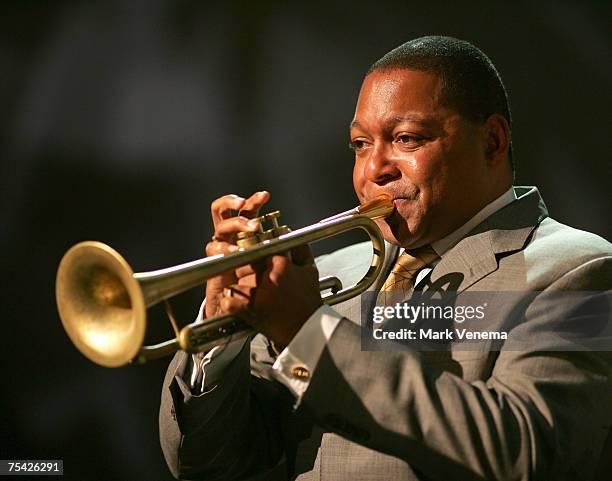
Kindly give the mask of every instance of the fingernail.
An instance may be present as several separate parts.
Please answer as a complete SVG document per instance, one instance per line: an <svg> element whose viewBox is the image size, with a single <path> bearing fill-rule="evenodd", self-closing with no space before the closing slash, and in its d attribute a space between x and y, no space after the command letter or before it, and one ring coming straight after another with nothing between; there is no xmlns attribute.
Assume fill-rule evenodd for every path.
<svg viewBox="0 0 612 481"><path fill-rule="evenodd" d="M251 228L254 228L259 226L259 221L254 219L247 221L247 225Z"/></svg>
<svg viewBox="0 0 612 481"><path fill-rule="evenodd" d="M235 245L230 245L228 248L229 251L231 252L235 252L239 250L239 247Z"/></svg>

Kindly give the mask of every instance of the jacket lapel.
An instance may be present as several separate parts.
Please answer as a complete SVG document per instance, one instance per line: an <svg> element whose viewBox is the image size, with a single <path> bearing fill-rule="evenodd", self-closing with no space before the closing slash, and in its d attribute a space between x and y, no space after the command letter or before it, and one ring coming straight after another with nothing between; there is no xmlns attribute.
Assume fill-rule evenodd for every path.
<svg viewBox="0 0 612 481"><path fill-rule="evenodd" d="M480 224L445 254L433 270L428 285L428 289L463 291L498 268L498 255L523 249L536 226L548 215L546 207L536 187L515 187L517 200L496 212Z"/></svg>

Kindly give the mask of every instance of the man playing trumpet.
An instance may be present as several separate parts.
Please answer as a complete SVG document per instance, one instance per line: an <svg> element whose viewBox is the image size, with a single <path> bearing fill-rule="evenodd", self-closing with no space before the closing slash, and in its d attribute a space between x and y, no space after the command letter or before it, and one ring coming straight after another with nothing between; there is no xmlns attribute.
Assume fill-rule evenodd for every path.
<svg viewBox="0 0 612 481"><path fill-rule="evenodd" d="M245 266L208 281L201 318L234 313L244 318L260 333L249 342L237 342L194 357L180 351L170 365L164 382L160 419L162 447L173 475L186 479L321 480L365 480L600 479L610 475L612 408L612 366L610 352L545 350L536 343L510 348L510 342L492 350L431 352L361 350L361 305L357 298L330 308L321 302L318 274L336 274L342 265L345 279L355 279L370 259L369 246L358 244L324 257L315 265L306 247L286 256L271 256L263 266ZM550 218L536 187L514 187L510 113L505 88L492 62L472 44L447 37L423 37L403 44L374 63L363 81L350 129L350 144L355 153L353 185L361 203L384 193L393 199L394 214L377 222L388 244L383 273L374 286L375 291L400 293L403 298L443 286L452 291L536 292L508 339L529 339L537 333L555 333L573 314L543 307L545 295L573 291L609 291L612 278L612 245L597 236L567 227ZM237 233L259 229L252 221L271 196L265 191L246 198L230 195L214 200L211 210L216 233L206 248L207 255L235 252ZM516 306L494 313L502 321Z"/></svg>

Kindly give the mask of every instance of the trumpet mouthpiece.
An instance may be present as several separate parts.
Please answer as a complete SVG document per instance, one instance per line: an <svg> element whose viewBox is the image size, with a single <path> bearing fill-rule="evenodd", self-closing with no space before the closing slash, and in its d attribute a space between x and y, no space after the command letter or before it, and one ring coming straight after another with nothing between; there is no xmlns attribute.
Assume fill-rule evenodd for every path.
<svg viewBox="0 0 612 481"><path fill-rule="evenodd" d="M347 211L342 212L333 216L324 219L318 222L321 223L325 223L349 216L358 215L363 215L372 219L386 218L394 211L393 198L387 194L380 194L367 202Z"/></svg>
<svg viewBox="0 0 612 481"><path fill-rule="evenodd" d="M364 215L372 219L386 218L393 212L394 208L392 197L386 194L382 194L377 196L365 203L357 207L357 214Z"/></svg>

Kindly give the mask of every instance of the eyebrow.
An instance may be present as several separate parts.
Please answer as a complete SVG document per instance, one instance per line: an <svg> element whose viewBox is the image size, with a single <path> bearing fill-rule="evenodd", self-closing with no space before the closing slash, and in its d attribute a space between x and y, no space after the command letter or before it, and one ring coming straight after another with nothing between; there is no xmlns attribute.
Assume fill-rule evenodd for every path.
<svg viewBox="0 0 612 481"><path fill-rule="evenodd" d="M436 121L431 118L424 118L416 116L395 116L397 117L392 117L385 121L386 127L397 125L406 122L410 122L417 123L425 125L430 125ZM352 120L349 125L349 129L356 127L362 127L361 123L357 120Z"/></svg>

